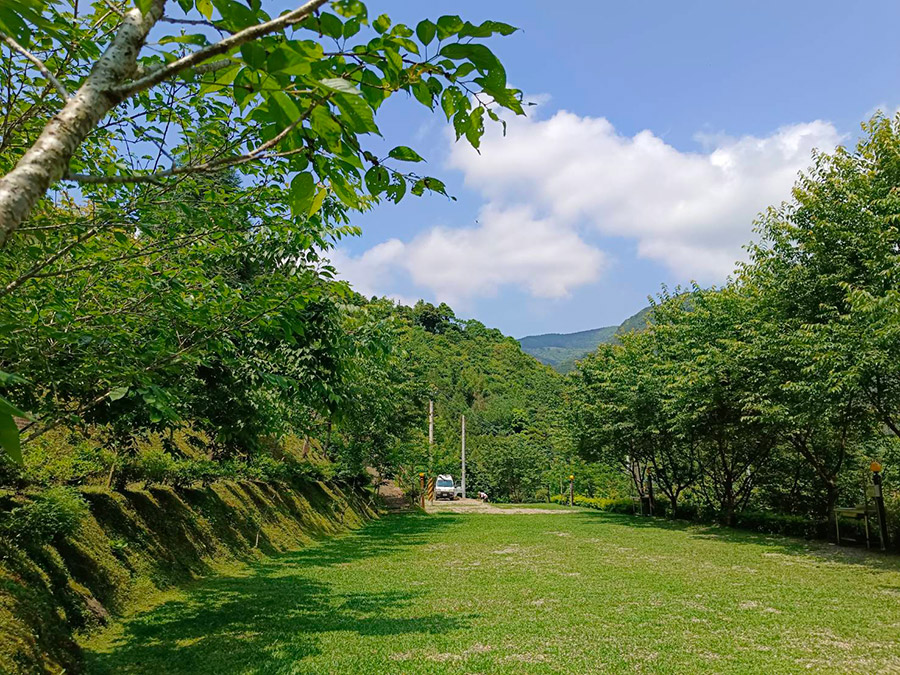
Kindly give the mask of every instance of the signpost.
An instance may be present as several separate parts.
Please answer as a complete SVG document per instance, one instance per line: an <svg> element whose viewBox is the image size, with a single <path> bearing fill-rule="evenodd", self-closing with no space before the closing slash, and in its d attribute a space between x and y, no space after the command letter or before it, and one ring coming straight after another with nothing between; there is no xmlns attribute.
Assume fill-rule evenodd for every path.
<svg viewBox="0 0 900 675"><path fill-rule="evenodd" d="M873 461L870 466L873 475L872 480L874 487L874 499L879 520L881 549L882 551L886 550L888 538L887 518L882 490L882 465L876 461Z"/></svg>
<svg viewBox="0 0 900 675"><path fill-rule="evenodd" d="M420 505L423 510L425 509L425 482L424 480L425 476L424 472L419 473L420 483Z"/></svg>

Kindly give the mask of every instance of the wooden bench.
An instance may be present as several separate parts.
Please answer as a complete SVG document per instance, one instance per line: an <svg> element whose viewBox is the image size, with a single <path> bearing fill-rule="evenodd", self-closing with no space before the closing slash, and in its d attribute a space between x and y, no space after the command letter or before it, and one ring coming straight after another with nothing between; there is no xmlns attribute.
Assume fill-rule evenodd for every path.
<svg viewBox="0 0 900 675"><path fill-rule="evenodd" d="M878 517L874 505L870 502L874 495L874 486L866 485L864 492L864 502L859 505L851 507L837 507L833 510L836 530L836 544L841 545L840 522L841 516L864 521L864 527L866 544L867 548L871 547L869 523L870 516Z"/></svg>

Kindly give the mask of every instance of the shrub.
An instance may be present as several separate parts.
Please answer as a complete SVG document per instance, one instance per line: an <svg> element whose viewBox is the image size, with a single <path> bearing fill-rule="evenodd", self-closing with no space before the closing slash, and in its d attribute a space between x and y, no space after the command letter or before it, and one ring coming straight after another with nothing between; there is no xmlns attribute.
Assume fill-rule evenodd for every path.
<svg viewBox="0 0 900 675"><path fill-rule="evenodd" d="M634 511L634 504L632 499L628 498L618 498L614 499L602 498L595 498L579 495L575 495L572 503L576 506L585 507L607 512L627 514L632 514ZM568 495L554 495L550 500L555 503L568 504Z"/></svg>
<svg viewBox="0 0 900 675"><path fill-rule="evenodd" d="M745 511L735 515L734 526L740 528L765 533L810 538L827 538L829 534L829 525L827 521L816 520L805 516L784 514L762 511Z"/></svg>
<svg viewBox="0 0 900 675"><path fill-rule="evenodd" d="M59 484L85 484L91 482L99 482L106 477L113 457L111 453L103 448L103 431L97 429L87 430L60 428L49 431L36 440L24 454L25 465L21 475L28 483L44 486Z"/></svg>
<svg viewBox="0 0 900 675"><path fill-rule="evenodd" d="M21 487L24 483L23 471L20 466L14 463L5 452L0 453L0 486L6 486L16 488Z"/></svg>
<svg viewBox="0 0 900 675"><path fill-rule="evenodd" d="M88 504L76 489L62 487L52 487L37 495L33 501L14 508L5 515L0 523L0 530L13 541L40 544L73 535L78 529L82 521L88 514Z"/></svg>
<svg viewBox="0 0 900 675"><path fill-rule="evenodd" d="M145 481L146 487L153 483L164 484L172 480L175 467L175 461L170 454L159 448L149 448L140 451L134 461L135 477Z"/></svg>
<svg viewBox="0 0 900 675"><path fill-rule="evenodd" d="M248 478L269 482L284 482L289 478L286 464L282 461L275 459L269 455L261 454L253 457L247 465L247 470Z"/></svg>
<svg viewBox="0 0 900 675"><path fill-rule="evenodd" d="M196 460L185 459L175 461L171 472L173 485L177 487L187 487L195 483L199 482L206 486L223 476L223 469L221 465L211 460L205 459Z"/></svg>

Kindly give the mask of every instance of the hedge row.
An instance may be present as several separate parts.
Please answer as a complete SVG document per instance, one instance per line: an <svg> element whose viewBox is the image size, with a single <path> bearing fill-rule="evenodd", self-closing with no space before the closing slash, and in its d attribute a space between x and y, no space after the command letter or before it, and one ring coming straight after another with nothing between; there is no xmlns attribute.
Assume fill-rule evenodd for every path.
<svg viewBox="0 0 900 675"><path fill-rule="evenodd" d="M763 533L809 538L829 538L831 534L831 527L828 521L816 520L801 516L759 511L745 511L735 515L733 526L742 529ZM631 514L635 512L635 503L631 498L617 499L593 498L575 494L573 501L574 505L612 513ZM690 503L686 503L678 507L675 518L700 523L711 523L716 521L715 515L707 510ZM847 535L853 537L861 526L853 521L842 522L842 532L846 530ZM669 506L666 502L656 502L656 515L668 516ZM568 504L568 495L556 495L550 498L555 503Z"/></svg>

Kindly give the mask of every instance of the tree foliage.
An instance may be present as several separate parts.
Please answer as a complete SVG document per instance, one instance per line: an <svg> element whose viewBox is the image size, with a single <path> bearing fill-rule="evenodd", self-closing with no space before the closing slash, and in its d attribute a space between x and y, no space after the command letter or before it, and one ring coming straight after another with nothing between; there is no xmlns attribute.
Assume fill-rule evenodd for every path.
<svg viewBox="0 0 900 675"><path fill-rule="evenodd" d="M742 266L736 278L720 289L694 289L661 294L646 332L623 337L620 345L604 347L582 363L569 382L570 424L581 453L623 467L642 489L642 477L648 470L675 510L681 493L730 522L747 506L783 509L825 517L842 497L855 503L861 499L859 470L866 457L896 455L896 443L885 437L886 429L896 435L898 361L896 357L898 302L898 191L900 184L900 120L877 116L864 126L865 135L853 151L839 147L832 155L816 154L812 168L799 178L791 201L764 213L758 223L759 240L750 246L750 261Z"/></svg>

